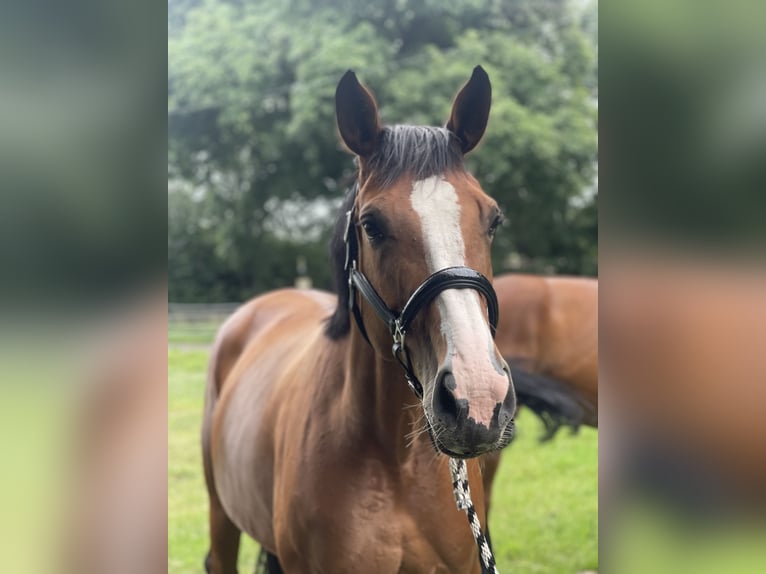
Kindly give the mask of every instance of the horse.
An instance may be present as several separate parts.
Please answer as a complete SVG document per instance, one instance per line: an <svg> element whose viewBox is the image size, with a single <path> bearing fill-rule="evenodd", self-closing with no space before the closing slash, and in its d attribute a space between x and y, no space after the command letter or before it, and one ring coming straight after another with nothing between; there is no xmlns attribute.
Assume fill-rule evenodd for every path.
<svg viewBox="0 0 766 574"><path fill-rule="evenodd" d="M582 424L598 428L598 280L584 277L549 277L514 273L496 276L493 282L500 310L495 342L502 355L512 369L518 407L525 406L534 412L543 422L546 429L540 441L551 440L561 427L567 425L575 432ZM494 452L483 456L481 460L486 501L488 506L494 479L500 461L500 452Z"/></svg>
<svg viewBox="0 0 766 574"><path fill-rule="evenodd" d="M221 326L213 347L206 388L202 435L203 464L209 499L210 549L205 562L208 573L235 573L240 535L243 531L260 543L269 572L313 573L484 572L471 527L456 507L449 467L450 457L464 460L478 520L487 522L479 455L504 448L513 437L516 400L510 371L492 337L497 317L490 253L492 238L503 217L497 205L464 166L464 156L480 142L488 122L492 89L487 73L478 65L456 96L445 128L382 124L374 97L350 69L340 80L335 95L337 127L342 142L357 158L357 178L341 207L330 249L338 296L319 291L283 289L265 294L243 305Z"/></svg>
<svg viewBox="0 0 766 574"><path fill-rule="evenodd" d="M496 291L500 308L500 317L495 342L506 360L512 367L519 406L527 406L543 420L546 430L543 440L551 439L563 424L576 429L582 424L598 428L598 280L584 277L549 277L520 274L505 274L495 278L493 284Z"/></svg>

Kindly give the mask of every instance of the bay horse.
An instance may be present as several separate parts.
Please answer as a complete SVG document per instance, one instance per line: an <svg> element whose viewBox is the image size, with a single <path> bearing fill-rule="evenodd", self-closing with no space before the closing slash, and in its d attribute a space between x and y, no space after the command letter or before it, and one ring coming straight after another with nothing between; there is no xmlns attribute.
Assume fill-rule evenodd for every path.
<svg viewBox="0 0 766 574"><path fill-rule="evenodd" d="M563 424L576 429L582 424L598 427L598 279L582 277L551 277L521 274L505 274L495 278L493 282L501 312L496 335L496 343L506 361L511 364L519 406L527 406L542 419L546 427L545 440L551 438Z"/></svg>
<svg viewBox="0 0 766 574"><path fill-rule="evenodd" d="M456 96L445 128L382 125L373 96L349 70L339 82L335 97L337 125L342 142L357 156L358 180L343 202L330 249L338 294L287 289L268 293L245 304L224 323L214 343L206 390L202 436L204 472L209 496L210 551L205 563L208 573L235 573L240 533L246 532L262 545L269 573L482 573L474 537L462 512L456 509L449 469L450 456L465 459L477 517L487 523L479 455L503 448L513 438L515 397L510 371L492 337L497 318L490 255L491 239L503 218L497 205L466 170L462 158L478 144L487 126L491 96L490 78L479 66Z"/></svg>
<svg viewBox="0 0 766 574"><path fill-rule="evenodd" d="M544 276L513 273L496 276L493 283L498 299L500 317L497 328L495 342L503 357L512 369L518 407L526 406L540 418L545 426L545 432L540 441L551 440L562 426L569 426L573 431L584 425L598 428L598 279L582 277ZM482 456L482 463L485 497L488 506L491 496L492 485L500 462L500 451Z"/></svg>

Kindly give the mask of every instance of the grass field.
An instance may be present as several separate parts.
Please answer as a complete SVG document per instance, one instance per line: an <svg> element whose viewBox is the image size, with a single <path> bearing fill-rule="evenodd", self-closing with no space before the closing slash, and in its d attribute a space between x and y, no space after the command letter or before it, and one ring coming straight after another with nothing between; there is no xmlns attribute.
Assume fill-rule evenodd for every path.
<svg viewBox="0 0 766 574"><path fill-rule="evenodd" d="M175 344L195 344L206 345L211 343L222 321L217 322L201 322L197 323L173 322L168 326L168 340Z"/></svg>
<svg viewBox="0 0 766 574"><path fill-rule="evenodd" d="M574 436L562 431L552 442L540 444L536 441L541 431L539 421L525 410L517 419L518 437L505 452L495 485L492 513L490 519L491 534L500 574L560 574L598 569L597 515L597 432L591 429L584 429ZM199 436L207 350L178 350L171 347L168 352L169 402L169 522L168 526L169 574L203 573L202 561L208 547L206 494L202 475ZM239 565L240 573L253 572L258 545L243 535Z"/></svg>

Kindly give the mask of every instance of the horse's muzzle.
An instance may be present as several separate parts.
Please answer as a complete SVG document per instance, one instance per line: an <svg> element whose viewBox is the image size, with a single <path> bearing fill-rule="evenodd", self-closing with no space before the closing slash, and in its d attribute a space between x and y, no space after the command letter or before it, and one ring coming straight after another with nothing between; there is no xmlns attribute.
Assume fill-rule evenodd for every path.
<svg viewBox="0 0 766 574"><path fill-rule="evenodd" d="M451 371L442 371L436 379L433 395L431 420L435 446L444 453L458 458L468 458L480 455L490 451L501 449L509 443L513 436L514 428L513 417L516 406L514 389L510 384L504 401L496 403L488 424L476 421L470 414L469 400L457 398L454 392L456 384Z"/></svg>

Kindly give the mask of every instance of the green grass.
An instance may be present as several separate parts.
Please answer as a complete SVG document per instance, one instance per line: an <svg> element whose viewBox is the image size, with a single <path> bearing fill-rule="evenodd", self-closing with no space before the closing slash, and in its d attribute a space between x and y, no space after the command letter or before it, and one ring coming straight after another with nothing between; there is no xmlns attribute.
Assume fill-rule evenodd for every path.
<svg viewBox="0 0 766 574"><path fill-rule="evenodd" d="M597 569L597 432L591 429L584 429L576 436L563 431L551 442L542 445L536 442L541 430L538 420L526 410L518 418L518 437L504 453L495 484L490 522L492 539L500 574L573 574L581 570ZM203 572L202 562L208 546L207 501L201 466L199 436L207 351L170 349L168 355L169 397L169 476L168 573L187 574ZM243 535L239 563L240 573L253 572L258 545Z"/></svg>
<svg viewBox="0 0 766 574"><path fill-rule="evenodd" d="M541 444L537 440L542 431L540 421L525 408L517 419L518 436L504 453L494 487L490 521L491 535L500 573L573 573L583 570L596 570L598 566L598 487L597 483L598 435L594 429L584 428L576 435L560 431L554 440Z"/></svg>
<svg viewBox="0 0 766 574"><path fill-rule="evenodd" d="M168 397L169 410L168 417L169 430L168 437L168 530L169 574L193 573L198 574L204 572L202 565L208 546L207 497L202 470L200 443L200 433L203 393L208 356L208 352L200 350L184 351L170 349L168 353L168 376L169 380ZM241 545L239 563L241 572L253 572L257 552L257 543L243 535Z"/></svg>
<svg viewBox="0 0 766 574"><path fill-rule="evenodd" d="M171 344L175 343L188 344L211 344L220 325L220 322L210 323L205 322L199 323L171 322L168 326L168 342Z"/></svg>

